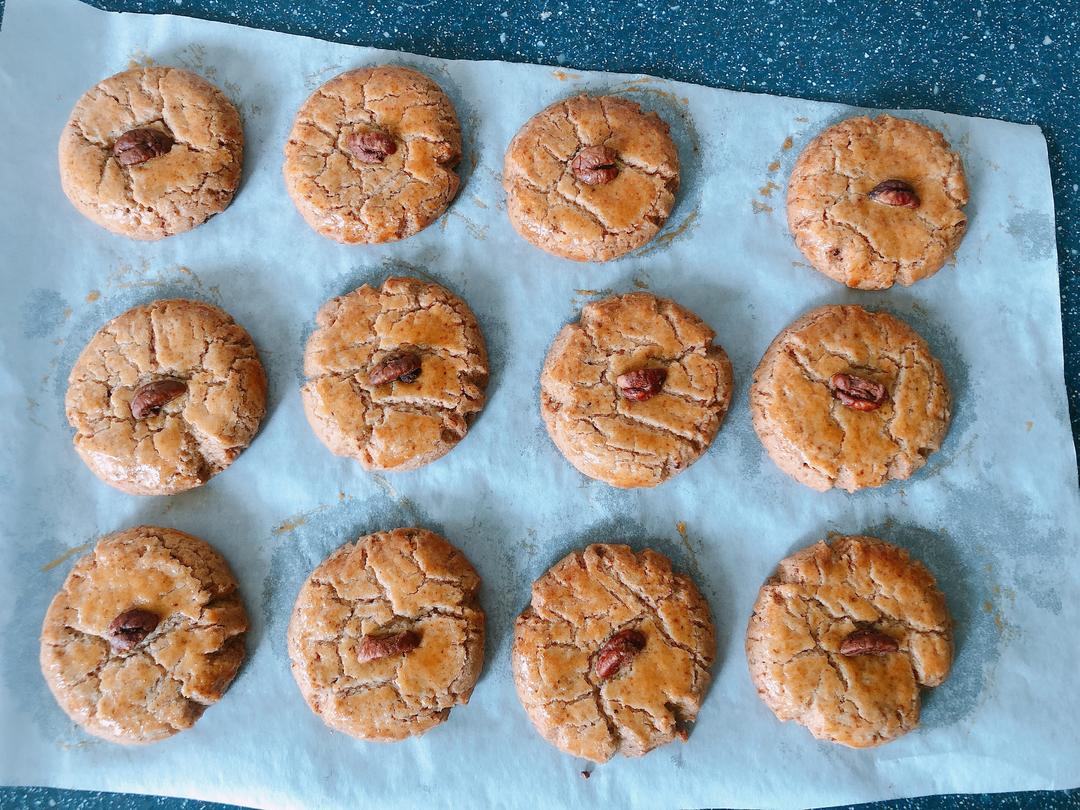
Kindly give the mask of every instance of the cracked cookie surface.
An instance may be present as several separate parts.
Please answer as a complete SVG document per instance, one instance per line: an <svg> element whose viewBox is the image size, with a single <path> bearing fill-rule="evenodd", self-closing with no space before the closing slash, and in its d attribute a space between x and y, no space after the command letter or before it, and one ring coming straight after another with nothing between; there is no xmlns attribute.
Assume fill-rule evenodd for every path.
<svg viewBox="0 0 1080 810"><path fill-rule="evenodd" d="M60 175L64 192L81 214L108 230L139 240L154 240L191 230L230 205L242 175L243 135L239 113L230 101L213 85L190 71L165 67L141 67L125 71L99 82L78 101L61 135L59 147ZM174 142L168 152L136 165L125 165L113 154L114 144L125 133L142 127L168 134Z"/></svg>
<svg viewBox="0 0 1080 810"><path fill-rule="evenodd" d="M721 425L733 393L732 367L724 349L713 344L715 333L693 313L670 300L641 292L591 302L583 308L580 321L563 327L549 350L541 376L541 412L549 434L566 459L583 474L620 488L653 487L688 467L706 451ZM667 373L660 391L642 401L630 400L619 391L618 376L641 369L660 369Z"/></svg>
<svg viewBox="0 0 1080 810"><path fill-rule="evenodd" d="M348 71L321 85L300 109L285 147L284 175L288 192L301 215L316 232L342 243L379 243L407 238L428 226L444 212L458 191L460 181L455 169L461 158L461 134L454 107L437 83L423 74L408 68L387 65ZM372 157L349 146L371 132L387 138L393 152Z"/></svg>
<svg viewBox="0 0 1080 810"><path fill-rule="evenodd" d="M392 741L420 735L446 720L455 705L467 703L482 668L484 645L484 615L478 603L479 576L461 552L436 533L418 528L400 528L368 535L335 551L316 568L299 592L288 630L288 646L293 675L309 707L331 728L364 740ZM412 634L411 650L371 657L372 640L400 638L404 634Z"/></svg>
<svg viewBox="0 0 1080 810"><path fill-rule="evenodd" d="M807 145L793 168L787 192L787 220L797 246L818 271L852 288L885 289L897 283L907 286L936 273L956 250L966 230L967 219L962 209L969 197L961 160L939 132L910 120L883 115L873 119L862 117L847 119L825 130ZM915 208L879 203L867 196L876 186L892 179L910 184L920 203Z"/></svg>
<svg viewBox="0 0 1080 810"><path fill-rule="evenodd" d="M950 423L951 397L943 369L923 339L906 323L888 314L850 306L831 305L810 311L781 332L770 344L755 372L749 396L753 425L768 454L781 469L796 480L821 492L836 486L849 492L911 477L941 445ZM831 381L836 374L853 375L884 387L884 402L873 410L859 410L844 405L837 397Z"/></svg>
<svg viewBox="0 0 1080 810"><path fill-rule="evenodd" d="M137 745L163 739L194 725L206 708L221 699L246 656L243 636L249 624L235 580L225 560L205 541L172 529L142 526L105 536L90 553L79 560L48 608L41 634L40 665L51 692L63 710L89 733L113 742ZM152 631L128 649L117 649L110 641L110 626L118 616L134 608L148 611L158 619Z"/></svg>
<svg viewBox="0 0 1080 810"><path fill-rule="evenodd" d="M309 339L305 353L306 382L302 388L302 398L309 423L319 439L336 455L351 457L368 470L410 470L442 457L466 436L470 422L483 407L488 376L488 363L484 340L474 315L462 300L439 285L411 278L388 278L379 289L366 285L326 303L317 314L317 327ZM375 369L407 352L415 355L419 362L419 373L373 385L370 376Z"/></svg>
<svg viewBox="0 0 1080 810"><path fill-rule="evenodd" d="M793 720L807 727L815 737L858 748L878 745L895 739L918 726L921 687L939 686L949 674L953 654L952 627L945 600L930 572L904 550L876 538L854 536L819 542L783 560L759 593L747 631L746 650L750 673L759 695L781 721ZM893 641L892 651L879 654L845 654L840 651L846 639L859 630L883 634Z"/></svg>
<svg viewBox="0 0 1080 810"><path fill-rule="evenodd" d="M669 559L649 549L636 553L626 545L593 544L562 559L533 584L531 603L516 621L512 656L513 672L518 695L533 724L546 740L564 752L601 763L615 755L640 756L678 737L685 740L707 691L716 650L714 631L706 602L690 578L673 573ZM598 676L597 658L617 633L639 632L639 650L608 677Z"/></svg>
<svg viewBox="0 0 1080 810"><path fill-rule="evenodd" d="M653 112L645 113L637 103L615 96L580 96L554 103L530 119L512 140L505 155L503 178L509 218L519 234L535 246L560 257L581 261L601 262L614 259L647 243L660 231L671 212L679 182L679 158L667 124ZM576 156L588 147L606 147L613 152L617 173L611 181L592 185L578 178L571 166Z"/></svg>
<svg viewBox="0 0 1080 810"><path fill-rule="evenodd" d="M75 430L74 445L83 461L103 481L130 494L167 496L199 486L230 465L255 436L266 408L266 378L251 338L229 315L216 306L186 299L164 299L128 310L102 327L79 356L69 376L65 404L68 421ZM156 410L137 419L133 402L145 385L178 380L180 393Z"/></svg>

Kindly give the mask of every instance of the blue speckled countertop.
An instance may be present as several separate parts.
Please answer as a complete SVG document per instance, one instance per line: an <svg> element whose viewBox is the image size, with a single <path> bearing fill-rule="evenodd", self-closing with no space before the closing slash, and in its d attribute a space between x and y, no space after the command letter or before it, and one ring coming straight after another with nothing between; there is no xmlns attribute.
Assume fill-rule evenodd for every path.
<svg viewBox="0 0 1080 810"><path fill-rule="evenodd" d="M445 58L494 59L564 65L578 69L637 72L713 86L878 107L927 108L1040 125L1047 137L1056 206L1066 370L1074 437L1080 447L1080 126L1080 15L1073 0L1027 2L909 0L903 3L821 0L786 3L775 0L514 0L405 0L401 2L323 0L83 0L106 10L179 14ZM208 810L225 806L192 801L35 788L0 788L0 808L62 808L119 807L131 810ZM932 808L1080 808L1080 790L900 800L861 807L925 810Z"/></svg>

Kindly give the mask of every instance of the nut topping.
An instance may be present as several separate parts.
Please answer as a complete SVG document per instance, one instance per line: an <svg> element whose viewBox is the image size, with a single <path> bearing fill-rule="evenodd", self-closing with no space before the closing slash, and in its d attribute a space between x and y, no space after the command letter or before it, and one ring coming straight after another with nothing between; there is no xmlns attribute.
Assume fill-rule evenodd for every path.
<svg viewBox="0 0 1080 810"><path fill-rule="evenodd" d="M856 375L837 373L830 380L833 396L846 406L855 410L864 411L871 411L877 409L886 401L886 390L884 386Z"/></svg>
<svg viewBox="0 0 1080 810"><path fill-rule="evenodd" d="M871 630L857 630L848 635L839 646L839 653L845 656L872 655L882 655L899 651L899 644L897 640L886 634Z"/></svg>
<svg viewBox="0 0 1080 810"><path fill-rule="evenodd" d="M420 645L420 635L414 631L409 630L393 634L377 636L364 635L361 640L357 652L358 662L364 662L409 653Z"/></svg>
<svg viewBox="0 0 1080 810"><path fill-rule="evenodd" d="M369 373L369 382L373 387L397 380L406 383L412 383L418 378L421 368L421 361L419 355L413 352L406 352L397 355L393 355L385 359L379 364L373 367Z"/></svg>
<svg viewBox="0 0 1080 810"><path fill-rule="evenodd" d="M580 150L570 163L571 171L577 179L588 185L604 185L614 180L619 171L616 161L617 155L615 151L605 146L589 146Z"/></svg>
<svg viewBox="0 0 1080 810"><path fill-rule="evenodd" d="M601 680L607 680L613 676L644 648L646 641L645 637L640 631L633 629L625 629L615 634L600 648L594 663L594 675Z"/></svg>
<svg viewBox="0 0 1080 810"><path fill-rule="evenodd" d="M144 640L156 627L160 620L156 614L142 609L131 609L120 614L110 623L107 634L109 642L113 650L120 652L130 650Z"/></svg>
<svg viewBox="0 0 1080 810"><path fill-rule="evenodd" d="M912 186L903 180L889 179L880 183L869 192L868 197L872 200L887 205L914 209L919 207L920 200Z"/></svg>
<svg viewBox="0 0 1080 810"><path fill-rule="evenodd" d="M172 379L162 379L144 385L137 389L131 401L130 407L132 415L135 419L143 419L158 413L168 403L187 391L187 386L183 381Z"/></svg>
<svg viewBox="0 0 1080 810"><path fill-rule="evenodd" d="M368 164L379 164L384 162L388 156L394 154L397 150L397 144L393 138L384 132L372 130L354 133L347 137L346 145L349 150L360 162Z"/></svg>
<svg viewBox="0 0 1080 810"><path fill-rule="evenodd" d="M660 391L667 377L667 371L659 368L645 368L618 375L616 382L623 397L633 401L645 401Z"/></svg>
<svg viewBox="0 0 1080 810"><path fill-rule="evenodd" d="M128 166L139 165L169 152L174 144L173 138L165 132L151 128L138 128L123 133L114 143L112 151L113 155L121 165Z"/></svg>

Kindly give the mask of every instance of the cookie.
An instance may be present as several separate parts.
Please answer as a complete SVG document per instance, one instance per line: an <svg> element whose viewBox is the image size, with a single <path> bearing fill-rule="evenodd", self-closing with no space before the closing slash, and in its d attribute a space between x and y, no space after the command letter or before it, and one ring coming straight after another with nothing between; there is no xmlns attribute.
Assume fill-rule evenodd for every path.
<svg viewBox="0 0 1080 810"><path fill-rule="evenodd" d="M43 675L59 706L89 733L115 743L138 744L161 740L193 726L207 708L222 699L245 657L244 635L249 623L235 580L225 560L206 542L174 529L140 526L103 537L91 552L79 560L48 608L41 633L40 662Z"/></svg>
<svg viewBox="0 0 1080 810"><path fill-rule="evenodd" d="M834 487L850 492L910 477L942 443L950 423L951 397L941 364L931 354L926 342L906 323L884 312L870 312L859 307L830 305L810 311L781 332L767 349L754 375L749 397L754 427L769 456L788 475L813 489L824 491Z"/></svg>
<svg viewBox="0 0 1080 810"><path fill-rule="evenodd" d="M529 120L511 141L505 156L503 177L509 219L519 234L535 246L557 256L578 261L601 262L615 259L649 242L663 226L671 212L679 182L679 157L667 124L653 112L645 113L638 104L618 96L578 96L552 104Z"/></svg>
<svg viewBox="0 0 1080 810"><path fill-rule="evenodd" d="M467 703L482 668L484 645L484 614L476 600L481 579L463 554L438 534L419 528L400 528L368 535L335 551L315 569L300 591L288 629L288 647L293 675L309 707L330 728L364 740L392 741L421 735L447 719L453 706Z"/></svg>
<svg viewBox="0 0 1080 810"><path fill-rule="evenodd" d="M563 327L549 350L541 376L541 412L550 437L569 462L583 474L620 488L653 487L687 468L703 454L718 431L730 403L733 387L731 362L722 348L713 344L715 333L696 315L672 301L642 292L607 298L584 306L579 322Z"/></svg>
<svg viewBox="0 0 1080 810"><path fill-rule="evenodd" d="M455 110L440 86L422 73L400 66L385 65L344 72L319 87L299 110L285 148L284 174L287 190L301 215L316 232L344 244L387 242L407 238L428 226L446 210L461 184L455 169L461 158L461 134Z"/></svg>
<svg viewBox="0 0 1080 810"><path fill-rule="evenodd" d="M60 176L64 192L78 211L105 229L137 240L154 240L191 230L230 205L241 177L244 143L240 117L235 107L216 87L190 71L167 67L138 67L116 74L93 87L78 101L61 135L59 146Z"/></svg>
<svg viewBox="0 0 1080 810"><path fill-rule="evenodd" d="M669 559L649 549L636 553L626 545L594 544L563 558L533 584L531 603L516 621L512 657L514 679L520 701L540 734L561 751L602 764L616 754L639 757L677 737L685 741L707 691L716 650L715 635L706 602L690 578L673 573Z"/></svg>
<svg viewBox="0 0 1080 810"><path fill-rule="evenodd" d="M798 247L817 270L851 288L884 289L898 283L907 286L935 274L955 252L965 232L967 219L962 209L969 199L962 161L939 132L910 120L881 115L877 118L855 117L830 127L811 141L800 155L791 174L787 196L788 224Z"/></svg>
<svg viewBox="0 0 1080 810"><path fill-rule="evenodd" d="M139 495L169 495L197 487L230 465L255 436L266 408L266 377L249 334L221 309L204 302L171 298L136 307L109 321L84 348L70 373L65 403L68 422L75 429L74 446L87 466L103 481L123 491Z"/></svg>
<svg viewBox="0 0 1080 810"><path fill-rule="evenodd" d="M411 278L388 278L379 289L367 285L326 303L317 314L317 327L309 339L305 354L306 383L302 386L302 398L309 423L319 439L336 455L351 457L368 470L413 470L448 453L466 435L470 423L483 407L489 368L484 341L476 319L465 302L439 285Z"/></svg>
<svg viewBox="0 0 1080 810"><path fill-rule="evenodd" d="M953 654L952 627L945 600L930 572L904 550L873 537L853 536L815 544L783 560L759 593L747 631L746 651L751 677L760 697L781 721L793 720L807 727L815 737L858 748L880 745L907 733L919 724L920 688L940 685L949 673Z"/></svg>

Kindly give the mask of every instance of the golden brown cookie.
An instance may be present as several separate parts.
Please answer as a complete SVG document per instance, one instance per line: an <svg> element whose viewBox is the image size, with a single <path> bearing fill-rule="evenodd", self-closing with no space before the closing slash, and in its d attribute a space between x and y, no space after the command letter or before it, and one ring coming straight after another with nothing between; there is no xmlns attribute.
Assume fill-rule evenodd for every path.
<svg viewBox="0 0 1080 810"><path fill-rule="evenodd" d="M193 726L207 707L222 699L244 659L247 618L233 575L224 559L204 541L173 529L141 526L103 537L91 552L80 559L49 606L41 631L40 664L47 684L62 709L89 733L113 742L135 744L158 741Z"/></svg>
<svg viewBox="0 0 1080 810"><path fill-rule="evenodd" d="M584 306L579 322L564 327L551 346L541 375L541 410L549 435L569 462L585 475L622 488L655 486L687 468L703 454L718 431L730 402L733 387L731 363L723 349L713 344L715 333L694 314L672 301L643 292L607 298Z"/></svg>
<svg viewBox="0 0 1080 810"><path fill-rule="evenodd" d="M484 645L484 615L476 599L481 580L464 555L438 534L419 528L401 528L369 535L336 550L308 577L298 596L288 630L288 646L294 678L311 709L332 729L366 740L392 741L422 734L447 719L453 706L467 703L482 668Z"/></svg>
<svg viewBox="0 0 1080 810"><path fill-rule="evenodd" d="M461 158L461 134L455 111L445 93L433 80L414 70L399 66L385 65L346 71L320 86L300 108L285 148L284 174L287 190L304 219L318 233L342 243L379 243L407 238L428 226L446 210L461 183L455 169Z"/></svg>
<svg viewBox="0 0 1080 810"><path fill-rule="evenodd" d="M83 350L70 373L65 404L68 421L75 429L74 446L85 463L103 481L126 492L141 495L170 495L199 486L230 465L255 436L266 407L266 377L249 334L221 309L204 302L171 298L136 307L107 322Z"/></svg>
<svg viewBox="0 0 1080 810"><path fill-rule="evenodd" d="M554 255L579 261L603 262L616 258L647 243L659 232L670 214L679 182L679 158L667 124L654 113L645 113L637 103L615 96L581 96L554 103L530 119L512 140L505 155L503 179L509 217L517 232L530 243Z"/></svg>
<svg viewBox="0 0 1080 810"><path fill-rule="evenodd" d="M141 240L154 240L191 230L230 205L240 180L243 154L243 136L239 114L233 104L213 85L189 71L165 67L137 67L115 75L92 87L77 103L61 136L59 147L60 176L64 192L81 214L112 232Z"/></svg>
<svg viewBox="0 0 1080 810"><path fill-rule="evenodd" d="M531 603L516 621L513 649L513 672L519 698L535 727L547 741L566 753L603 763L616 754L639 757L677 737L685 741L709 686L716 644L707 604L692 580L672 572L669 559L649 549L636 553L626 545L594 544L566 556L533 584Z"/></svg>
<svg viewBox="0 0 1080 810"><path fill-rule="evenodd" d="M798 247L818 271L852 288L885 289L897 282L906 286L936 273L957 248L965 232L967 219L962 209L968 202L968 191L961 160L939 132L912 121L883 115L875 119L860 117L845 120L825 130L808 144L797 160L789 182L787 198L788 223Z"/></svg>
<svg viewBox="0 0 1080 810"><path fill-rule="evenodd" d="M446 455L466 434L470 423L484 404L488 373L486 348L477 321L465 302L439 285L411 278L388 278L378 290L368 285L326 303L317 314L317 327L308 342L305 354L306 381L301 390L307 418L318 438L335 454L353 458L368 470L412 470Z"/></svg>
<svg viewBox="0 0 1080 810"><path fill-rule="evenodd" d="M950 424L951 397L941 364L931 354L926 342L906 323L886 313L866 311L860 307L830 305L810 311L781 332L768 348L755 372L749 396L754 429L774 462L795 480L822 492L836 486L849 492L908 478L925 464L929 455L940 447Z"/></svg>
<svg viewBox="0 0 1080 810"><path fill-rule="evenodd" d="M815 544L780 562L776 574L762 587L747 629L746 650L751 677L760 696L781 721L793 720L807 727L815 737L858 748L873 746L894 740L919 725L920 688L940 685L949 673L953 654L952 627L945 600L930 572L904 550L872 537L852 536Z"/></svg>

